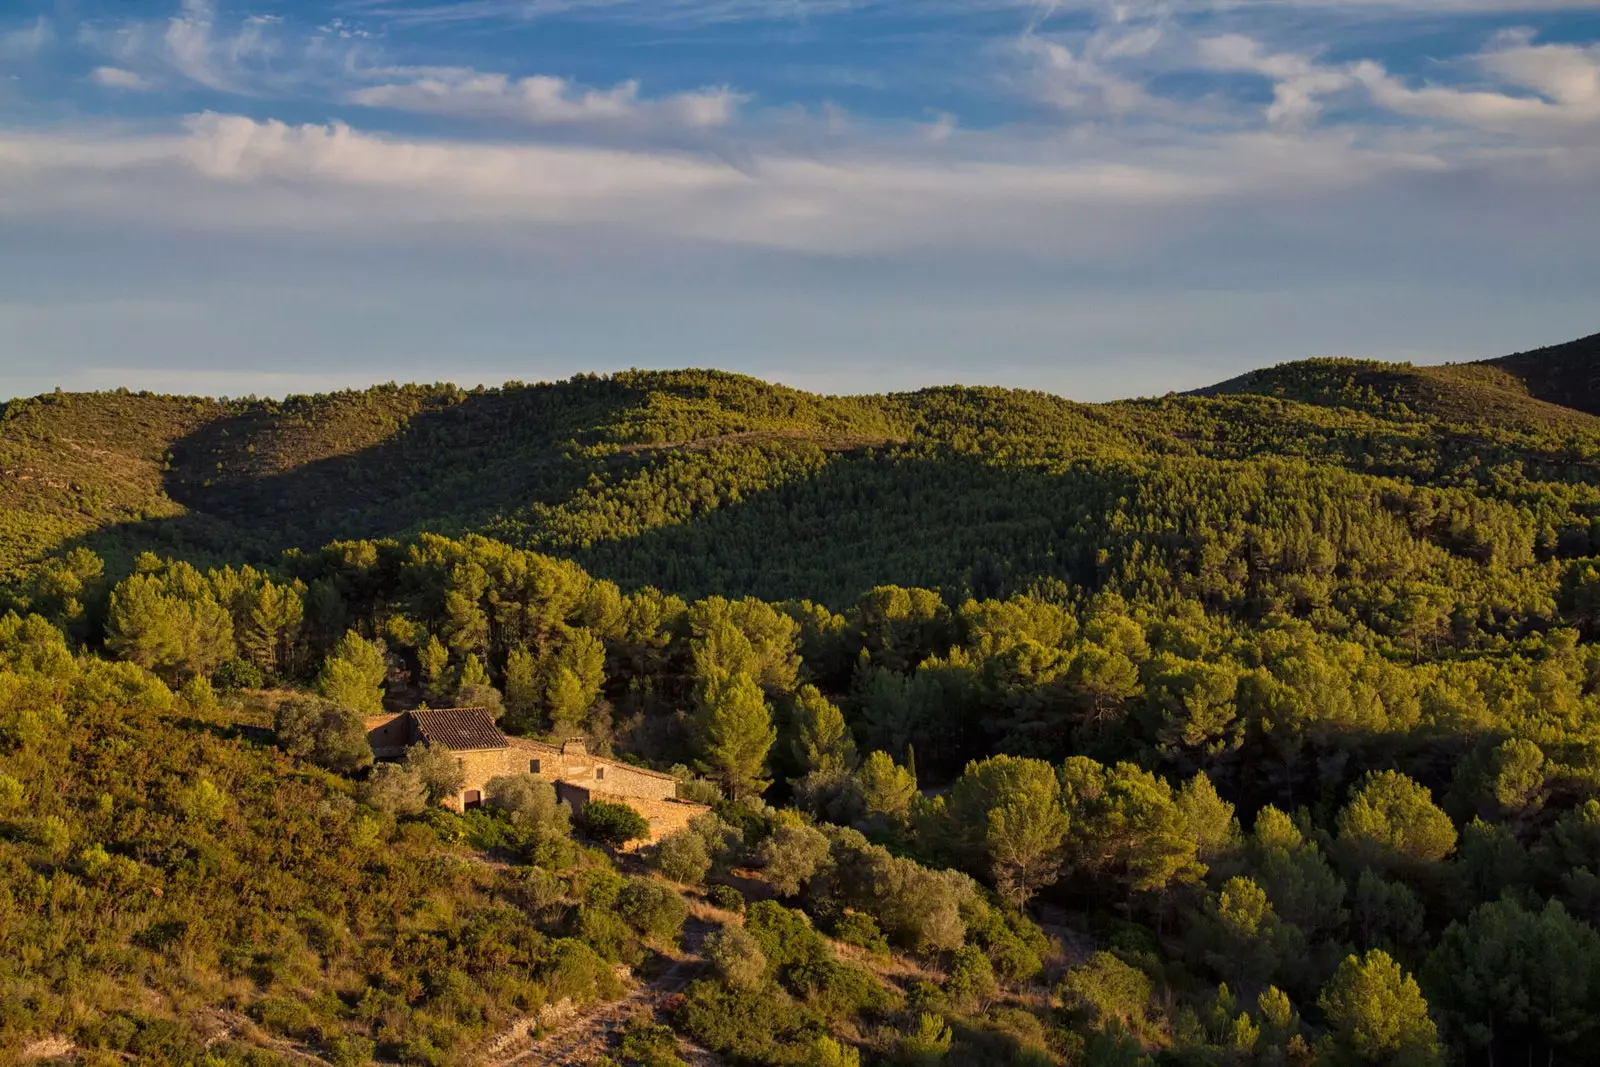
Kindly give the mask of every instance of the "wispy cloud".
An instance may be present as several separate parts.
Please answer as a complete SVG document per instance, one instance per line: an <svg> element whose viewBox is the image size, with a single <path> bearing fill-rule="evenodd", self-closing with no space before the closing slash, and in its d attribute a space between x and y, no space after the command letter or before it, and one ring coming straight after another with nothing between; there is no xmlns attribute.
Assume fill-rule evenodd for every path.
<svg viewBox="0 0 1600 1067"><path fill-rule="evenodd" d="M744 97L724 87L652 98L640 97L638 81L630 80L606 89L580 87L563 78L551 76L510 77L499 73L485 73L469 69L429 70L409 81L380 84L350 91L348 99L360 105L465 117L497 118L530 125L661 122L696 128L715 128L731 121Z"/></svg>
<svg viewBox="0 0 1600 1067"><path fill-rule="evenodd" d="M152 83L144 77L132 71L112 66L102 66L94 68L89 77L97 85L112 89L134 91L143 91L153 87Z"/></svg>
<svg viewBox="0 0 1600 1067"><path fill-rule="evenodd" d="M371 135L342 125L290 125L208 113L191 119L185 132L171 137L12 136L0 141L0 172L13 192L3 209L43 217L62 212L107 211L129 220L186 227L259 228L291 227L388 233L445 222L492 229L498 239L546 228L603 227L611 232L821 253L906 253L914 249L982 250L985 254L1082 254L1091 249L1118 248L1124 254L1165 231L1177 212L1272 201L1288 189L1299 195L1381 183L1397 175L1448 170L1447 160L1400 144L1382 151L1354 147L1342 139L1251 134L1152 149L1079 141L1055 158L1013 163L882 156L865 140L828 159L769 153L735 168L718 160L678 154L539 145L491 145ZM994 151L974 144L979 158Z"/></svg>
<svg viewBox="0 0 1600 1067"><path fill-rule="evenodd" d="M0 58L27 58L42 52L54 42L56 37L53 24L43 16L39 16L27 25L5 32L0 32Z"/></svg>
<svg viewBox="0 0 1600 1067"><path fill-rule="evenodd" d="M1472 86L1425 84L1415 86L1371 59L1328 65L1308 54L1267 52L1257 40L1239 34L1208 38L1198 44L1202 64L1210 70L1254 73L1273 81L1274 101L1265 114L1270 123L1302 126L1317 120L1327 99L1342 93L1361 92L1375 106L1397 116L1461 125L1538 140L1550 132L1600 122L1600 47L1534 43L1532 33L1518 30L1499 35L1486 50L1461 60L1489 83Z"/></svg>

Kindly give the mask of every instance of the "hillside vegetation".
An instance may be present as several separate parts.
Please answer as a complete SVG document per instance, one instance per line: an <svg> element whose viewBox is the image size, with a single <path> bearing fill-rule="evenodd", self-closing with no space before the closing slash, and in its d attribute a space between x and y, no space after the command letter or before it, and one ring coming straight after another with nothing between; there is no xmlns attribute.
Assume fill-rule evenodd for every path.
<svg viewBox="0 0 1600 1067"><path fill-rule="evenodd" d="M1600 418L1540 400L1540 369L1313 362L1271 368L1201 394L1088 406L1029 391L947 388L876 397L823 398L715 372L640 373L480 391L411 386L279 401L62 394L8 404L2 426L6 616L0 616L0 1050L76 1063L491 1063L524 1034L670 973L673 991L615 1034L612 1064L676 1067L693 1046L737 1067L973 1065L1387 1065L1588 1063L1600 1021ZM419 703L488 707L507 733L569 740L670 772L710 812L634 854L615 850L641 831L625 808L601 805L577 819L531 774L490 782L485 808L458 816L439 805L462 786L453 760L424 748L374 767L362 716Z"/></svg>

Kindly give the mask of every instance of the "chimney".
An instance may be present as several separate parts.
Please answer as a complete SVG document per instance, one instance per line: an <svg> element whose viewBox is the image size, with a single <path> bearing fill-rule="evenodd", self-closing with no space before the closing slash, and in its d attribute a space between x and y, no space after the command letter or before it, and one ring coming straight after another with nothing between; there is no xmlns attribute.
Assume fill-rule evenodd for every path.
<svg viewBox="0 0 1600 1067"><path fill-rule="evenodd" d="M573 738L563 742L561 746L561 756L576 756L581 757L587 755L585 738Z"/></svg>

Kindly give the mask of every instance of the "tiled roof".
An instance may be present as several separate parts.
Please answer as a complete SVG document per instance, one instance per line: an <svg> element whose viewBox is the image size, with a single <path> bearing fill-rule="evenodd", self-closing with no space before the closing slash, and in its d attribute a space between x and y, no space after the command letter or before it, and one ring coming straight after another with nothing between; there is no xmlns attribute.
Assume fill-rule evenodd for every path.
<svg viewBox="0 0 1600 1067"><path fill-rule="evenodd" d="M507 740L495 725L487 709L479 707L440 709L418 709L410 712L417 734L429 744L437 744L453 751L507 748Z"/></svg>

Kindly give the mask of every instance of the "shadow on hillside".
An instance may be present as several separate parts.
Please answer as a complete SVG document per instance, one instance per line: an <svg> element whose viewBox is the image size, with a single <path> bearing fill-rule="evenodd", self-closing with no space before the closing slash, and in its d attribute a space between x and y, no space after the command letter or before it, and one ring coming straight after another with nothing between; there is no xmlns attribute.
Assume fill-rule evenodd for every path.
<svg viewBox="0 0 1600 1067"><path fill-rule="evenodd" d="M814 476L784 484L701 513L685 524L657 527L630 539L599 543L571 554L593 574L615 580L625 588L650 585L685 596L752 595L771 600L806 598L841 609L878 584L942 589L955 595L1002 596L1048 576L1081 586L1098 584L1099 517L1138 490L1131 471L1110 465L1059 474L1000 467L972 455L909 458L881 451L839 455Z"/></svg>
<svg viewBox="0 0 1600 1067"><path fill-rule="evenodd" d="M102 528L61 547L61 552L81 544L106 558L114 571L125 570L141 550L206 565L222 563L271 565L289 548L314 549L332 541L400 537L423 530L461 534L494 515L534 501L563 498L585 482L589 468L565 455L568 442L583 439L640 399L638 391L610 380L585 380L462 395L457 402L417 412L379 443L256 476L256 447L270 434L276 451L288 451L282 437L296 429L255 409L212 422L176 442L162 488L188 513Z"/></svg>
<svg viewBox="0 0 1600 1067"><path fill-rule="evenodd" d="M970 454L915 458L866 448L834 453L818 473L700 511L690 521L580 550L540 549L571 558L628 589L648 585L689 597L711 594L810 599L841 608L875 585L924 586L962 595L1003 595L1047 575L1077 584L1096 584L1098 534L1087 525L1137 489L1131 473L1114 466L1059 474L1000 467ZM241 425L215 427L177 447L167 492L191 512L97 531L79 542L107 557L113 573L125 570L140 550L205 565L277 562L287 548L316 549L331 541L404 536L424 530L457 535L533 501L565 499L588 482L590 465L565 456L563 446L584 428L597 426L635 398L616 392L584 398L575 407L524 396L472 395L450 408L417 416L404 432L367 449L235 483L206 485L194 476L208 448L249 430ZM640 452L614 457L609 463L631 469L657 462L660 453Z"/></svg>

